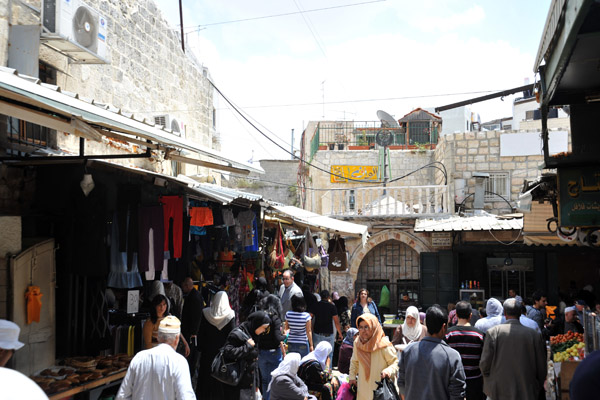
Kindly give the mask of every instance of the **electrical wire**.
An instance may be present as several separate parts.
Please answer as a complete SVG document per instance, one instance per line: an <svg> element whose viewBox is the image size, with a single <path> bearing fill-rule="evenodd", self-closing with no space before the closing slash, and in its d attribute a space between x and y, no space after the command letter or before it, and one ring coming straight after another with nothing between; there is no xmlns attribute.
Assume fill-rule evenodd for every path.
<svg viewBox="0 0 600 400"><path fill-rule="evenodd" d="M373 1L368 1L356 3L327 7L315 9L311 9L303 11L299 11L255 17L251 17L242 19L233 20L218 22L204 24L192 26L184 27L184 29L188 29L193 28L190 32L194 32L208 26L212 26L219 25L235 23L264 19L280 17L311 12L315 12L357 6L362 5L383 2L387 0L371 0Z"/></svg>

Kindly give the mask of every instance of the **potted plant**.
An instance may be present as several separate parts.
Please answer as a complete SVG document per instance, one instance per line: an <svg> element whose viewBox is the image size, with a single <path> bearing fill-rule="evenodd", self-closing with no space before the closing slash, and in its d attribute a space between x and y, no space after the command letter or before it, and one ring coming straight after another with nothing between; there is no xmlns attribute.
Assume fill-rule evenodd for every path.
<svg viewBox="0 0 600 400"><path fill-rule="evenodd" d="M325 144L320 143L318 147L318 150L327 150L328 146Z"/></svg>
<svg viewBox="0 0 600 400"><path fill-rule="evenodd" d="M366 137L366 132L364 129L361 136L356 136L357 140L356 145L350 146L349 147L350 150L369 150L369 145L368 141Z"/></svg>

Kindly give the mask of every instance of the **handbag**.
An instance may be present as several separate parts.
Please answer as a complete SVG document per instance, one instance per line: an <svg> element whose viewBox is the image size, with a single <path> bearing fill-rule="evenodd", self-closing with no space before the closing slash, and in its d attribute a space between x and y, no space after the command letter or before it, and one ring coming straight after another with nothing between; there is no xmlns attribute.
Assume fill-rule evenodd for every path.
<svg viewBox="0 0 600 400"><path fill-rule="evenodd" d="M284 266L285 260L285 256L283 250L282 238L281 229L281 225L277 229L276 237L273 249L269 257L269 265L274 269L280 269Z"/></svg>
<svg viewBox="0 0 600 400"><path fill-rule="evenodd" d="M347 270L348 262L348 258L347 254L343 249L340 241L343 240L338 237L335 241L335 244L332 251L329 252L329 262L328 267L330 271L339 271L343 272Z"/></svg>
<svg viewBox="0 0 600 400"><path fill-rule="evenodd" d="M389 378L385 378L380 381L376 382L377 388L373 392L373 400L399 400L400 398L398 394L394 385Z"/></svg>
<svg viewBox="0 0 600 400"><path fill-rule="evenodd" d="M305 242L305 249L303 259L303 264L306 269L310 272L317 268L321 267L321 256L315 242L314 241L311 234L310 229L307 228L305 232L306 241ZM314 256L310 256L310 251L311 247L316 253Z"/></svg>
<svg viewBox="0 0 600 400"><path fill-rule="evenodd" d="M225 384L232 386L237 386L240 382L246 368L246 364L244 360L234 360L230 361L225 359L224 354L224 347L222 347L213 361L211 365L211 376L215 379ZM240 330L246 337L247 336L244 332ZM247 340L247 337L244 339Z"/></svg>
<svg viewBox="0 0 600 400"><path fill-rule="evenodd" d="M322 245L318 247L320 248L319 249L321 257L321 268L325 268L328 267L329 261L329 256Z"/></svg>

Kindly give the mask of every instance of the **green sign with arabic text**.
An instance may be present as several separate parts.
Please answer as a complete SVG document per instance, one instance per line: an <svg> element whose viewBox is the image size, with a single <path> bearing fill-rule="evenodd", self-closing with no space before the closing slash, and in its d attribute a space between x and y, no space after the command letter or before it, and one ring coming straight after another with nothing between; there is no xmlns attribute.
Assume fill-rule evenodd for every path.
<svg viewBox="0 0 600 400"><path fill-rule="evenodd" d="M583 227L600 226L600 166L588 166L584 167L579 167L557 168L559 198L558 200L559 212L559 225L565 227Z"/></svg>

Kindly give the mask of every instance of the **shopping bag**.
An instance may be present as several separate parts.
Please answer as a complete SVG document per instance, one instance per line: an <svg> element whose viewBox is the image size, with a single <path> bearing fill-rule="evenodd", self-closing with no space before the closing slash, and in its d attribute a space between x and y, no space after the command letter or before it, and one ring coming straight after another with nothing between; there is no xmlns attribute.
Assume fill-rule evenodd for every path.
<svg viewBox="0 0 600 400"><path fill-rule="evenodd" d="M340 241L343 240L339 237L335 239L335 243L332 250L329 253L329 262L328 267L330 271L339 271L343 272L347 270L348 264L348 258L347 254L343 249Z"/></svg>
<svg viewBox="0 0 600 400"><path fill-rule="evenodd" d="M269 265L274 269L280 269L283 267L285 260L285 256L283 250L282 238L281 231L281 227L278 227L277 230L274 246L272 251L269 257Z"/></svg>
<svg viewBox="0 0 600 400"><path fill-rule="evenodd" d="M373 396L373 400L399 400L399 396L393 383L389 378L385 378L380 381L376 382L377 388L372 392L374 392Z"/></svg>
<svg viewBox="0 0 600 400"><path fill-rule="evenodd" d="M303 259L303 265L309 272L321 266L321 256L315 242L314 241L311 234L310 229L307 228L305 232L305 247ZM311 256L310 253L311 248L316 255Z"/></svg>
<svg viewBox="0 0 600 400"><path fill-rule="evenodd" d="M320 247L319 245L319 250L321 257L321 268L323 268L328 267L329 261L329 256L322 245Z"/></svg>

